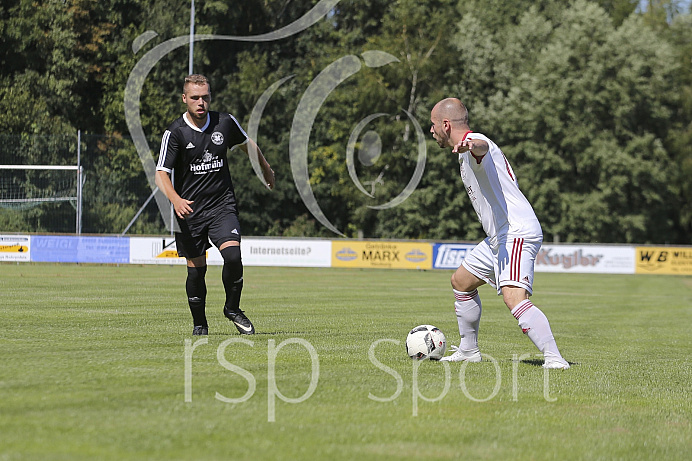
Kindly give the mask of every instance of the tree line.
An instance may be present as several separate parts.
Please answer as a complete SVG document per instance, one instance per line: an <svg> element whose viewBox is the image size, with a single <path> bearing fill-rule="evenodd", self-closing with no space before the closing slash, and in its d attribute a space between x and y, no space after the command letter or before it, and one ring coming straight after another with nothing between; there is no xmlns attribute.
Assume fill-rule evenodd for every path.
<svg viewBox="0 0 692 461"><path fill-rule="evenodd" d="M692 239L692 16L683 1L649 0L643 9L636 0L328 0L195 1L195 34L258 38L297 24L318 7L328 5L329 11L308 27L284 37L270 40L202 40L194 43L193 71L207 75L212 81L212 109L231 112L246 129L261 97L266 96L256 138L276 173L278 186L271 193L262 187L247 159L232 153L230 161L245 235L334 237L325 220L346 237L478 240L484 235L459 178L457 158L448 150L440 150L429 134L429 112L437 100L457 96L469 107L471 128L492 137L512 162L522 189L533 204L548 241L620 243L690 243ZM133 208L121 204L106 183L118 189L119 180L142 178L142 165L130 139L124 113L125 88L133 69L144 55L167 40L189 35L190 3L153 0L7 0L0 7L0 103L7 135L70 135L81 131L125 142L100 141L99 155L88 159L103 182L93 189L104 205L95 211L99 222L130 220ZM161 132L185 109L180 101L182 81L188 70L188 47L178 47L160 58L144 82L139 104L142 127L156 156ZM19 148L6 163L61 163L62 150L51 153ZM297 159L296 140L299 131L309 134L305 159ZM300 128L300 109L314 114L312 126ZM306 92L320 93L319 82L329 89L318 102L306 100ZM307 166L308 178L295 179L302 162ZM152 226L134 226L132 232L151 232ZM308 204L301 189L315 199Z"/></svg>

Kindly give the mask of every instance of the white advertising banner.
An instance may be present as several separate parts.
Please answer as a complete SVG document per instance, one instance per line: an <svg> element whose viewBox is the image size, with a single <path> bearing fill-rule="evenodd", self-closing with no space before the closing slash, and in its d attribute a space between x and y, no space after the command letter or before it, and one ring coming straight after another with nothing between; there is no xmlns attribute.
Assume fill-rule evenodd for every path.
<svg viewBox="0 0 692 461"><path fill-rule="evenodd" d="M580 245L557 245L543 244L536 257L535 272L596 273L632 274L635 270L635 248L630 246Z"/></svg>
<svg viewBox="0 0 692 461"><path fill-rule="evenodd" d="M178 256L177 250L174 237L130 237L130 264L164 264L168 265L179 264L186 265L186 260Z"/></svg>
<svg viewBox="0 0 692 461"><path fill-rule="evenodd" d="M273 239L243 238L241 242L242 263L246 266L317 267L331 267L331 242L326 240ZM130 263L135 264L186 264L185 259L178 256L174 237L130 237ZM217 248L212 246L207 252L207 264L212 265L223 265L223 259Z"/></svg>
<svg viewBox="0 0 692 461"><path fill-rule="evenodd" d="M331 267L331 256L332 242L327 240L287 239L269 239L243 238L241 242L241 248L243 264L249 266L272 266L295 267Z"/></svg>
<svg viewBox="0 0 692 461"><path fill-rule="evenodd" d="M0 261L21 261L26 262L30 261L30 237L27 235L0 235Z"/></svg>

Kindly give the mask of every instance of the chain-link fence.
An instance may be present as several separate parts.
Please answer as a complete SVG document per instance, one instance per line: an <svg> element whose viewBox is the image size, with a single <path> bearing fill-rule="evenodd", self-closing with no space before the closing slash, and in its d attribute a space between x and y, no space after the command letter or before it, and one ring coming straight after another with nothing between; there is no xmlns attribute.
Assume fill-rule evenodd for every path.
<svg viewBox="0 0 692 461"><path fill-rule="evenodd" d="M127 230L127 234L161 234L167 232L155 200L151 200L144 206L153 193L132 140L126 136L80 134L68 135L0 135L0 165L68 167L73 169L30 169L0 168L0 232L81 233L120 234ZM149 139L152 152L157 152L160 139ZM81 174L74 168L80 163ZM78 186L81 178L81 192Z"/></svg>

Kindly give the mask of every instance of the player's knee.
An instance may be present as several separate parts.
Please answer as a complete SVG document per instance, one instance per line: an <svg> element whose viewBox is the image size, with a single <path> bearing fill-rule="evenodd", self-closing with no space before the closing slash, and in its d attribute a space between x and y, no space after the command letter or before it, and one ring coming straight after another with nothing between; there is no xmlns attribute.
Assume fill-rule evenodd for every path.
<svg viewBox="0 0 692 461"><path fill-rule="evenodd" d="M224 261L224 264L230 264L234 265L238 264L242 262L240 246L238 245L232 245L220 250L220 252L222 257Z"/></svg>
<svg viewBox="0 0 692 461"><path fill-rule="evenodd" d="M189 266L187 267L188 279L197 282L203 282L207 271L207 265L203 266L196 266L198 267Z"/></svg>
<svg viewBox="0 0 692 461"><path fill-rule="evenodd" d="M465 292L470 292L474 290L485 283L485 282L472 275L468 271L464 270L458 270L451 276L451 284L453 289L458 291Z"/></svg>
<svg viewBox="0 0 692 461"><path fill-rule="evenodd" d="M224 261L222 272L222 280L227 291L227 292L232 291L239 287L242 287L243 267L241 257L240 246L228 246L220 251Z"/></svg>
<svg viewBox="0 0 692 461"><path fill-rule="evenodd" d="M462 291L466 291L462 288L462 284L457 281L456 273L453 273L450 280L451 285L454 290Z"/></svg>
<svg viewBox="0 0 692 461"><path fill-rule="evenodd" d="M453 289L462 292L471 291L469 288L467 283L466 283L454 274L451 278L451 284Z"/></svg>

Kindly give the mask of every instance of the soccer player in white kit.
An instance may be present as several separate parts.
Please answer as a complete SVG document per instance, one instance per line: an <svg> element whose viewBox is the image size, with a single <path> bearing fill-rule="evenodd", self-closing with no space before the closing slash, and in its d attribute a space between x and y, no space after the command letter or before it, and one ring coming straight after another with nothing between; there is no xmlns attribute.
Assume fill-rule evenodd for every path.
<svg viewBox="0 0 692 461"><path fill-rule="evenodd" d="M437 103L431 112L431 133L441 149L451 147L453 153L458 153L462 180L487 237L470 251L451 279L461 340L459 347L451 346L455 353L440 360L480 362L482 358L478 346L478 333L482 308L477 289L486 282L495 287L523 331L544 355L544 368L568 369L570 365L560 354L547 318L542 311L531 302L535 258L542 242L542 229L532 207L520 190L513 170L500 148L484 135L470 131L467 109L459 99L447 98Z"/></svg>

